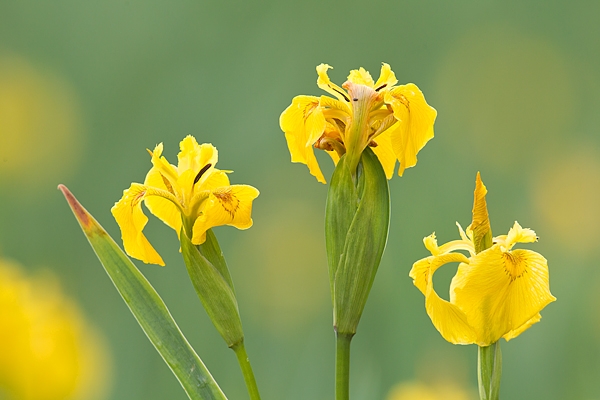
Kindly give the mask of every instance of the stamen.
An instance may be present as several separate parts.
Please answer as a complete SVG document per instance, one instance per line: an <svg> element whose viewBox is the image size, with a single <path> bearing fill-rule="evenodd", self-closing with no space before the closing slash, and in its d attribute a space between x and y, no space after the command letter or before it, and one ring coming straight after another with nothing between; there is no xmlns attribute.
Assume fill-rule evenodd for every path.
<svg viewBox="0 0 600 400"><path fill-rule="evenodd" d="M193 184L195 184L199 181L202 176L212 165L210 162L209 164L205 165L199 172L195 178Z"/></svg>
<svg viewBox="0 0 600 400"><path fill-rule="evenodd" d="M388 84L384 84L375 89L376 93L377 92L382 89L386 87L387 85Z"/></svg>

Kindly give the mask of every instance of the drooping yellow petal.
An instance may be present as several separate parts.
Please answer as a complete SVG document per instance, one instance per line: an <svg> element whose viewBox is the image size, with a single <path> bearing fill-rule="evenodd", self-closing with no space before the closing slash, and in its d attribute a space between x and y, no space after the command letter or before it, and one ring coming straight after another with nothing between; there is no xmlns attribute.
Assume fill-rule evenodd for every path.
<svg viewBox="0 0 600 400"><path fill-rule="evenodd" d="M362 67L360 67L359 70L351 70L347 79L351 82L356 84L360 84L368 86L372 88L374 87L374 81L372 77L369 72Z"/></svg>
<svg viewBox="0 0 600 400"><path fill-rule="evenodd" d="M435 292L433 285L433 275L436 270L447 263L453 262L468 263L469 261L465 256L459 253L450 253L439 256L428 257L429 265L426 281L425 300L427 312L433 324L443 337L448 341L455 344L466 344L473 343L475 337L473 328L469 325L467 317L463 311L454 304L443 299ZM419 262L419 268L423 267L423 263ZM422 272L416 274L422 276Z"/></svg>
<svg viewBox="0 0 600 400"><path fill-rule="evenodd" d="M547 261L540 254L527 250L518 250L511 252L503 252L498 244L472 257L469 266L458 270L450 288L454 295L454 302L467 316L470 324L475 329L478 345L487 347L509 332L520 328L551 302L555 300L549 290Z"/></svg>
<svg viewBox="0 0 600 400"><path fill-rule="evenodd" d="M373 152L375 153L379 160L385 172L385 174L388 180L392 178L394 171L396 163L396 156L393 151L390 132L387 130L378 136L373 140L378 146L372 147Z"/></svg>
<svg viewBox="0 0 600 400"><path fill-rule="evenodd" d="M285 135L288 146L291 156L291 161L294 162L305 163L308 167L311 175L315 176L318 181L325 184L326 181L321 171L314 153L313 146L307 147L299 143L296 134L286 132Z"/></svg>
<svg viewBox="0 0 600 400"><path fill-rule="evenodd" d="M388 63L382 63L382 66L379 78L378 79L374 86L375 88L380 90L384 88L389 89L393 86L398 82L395 75Z"/></svg>
<svg viewBox="0 0 600 400"><path fill-rule="evenodd" d="M246 229L252 226L251 209L252 211L252 201L259 195L259 191L254 187L246 185L233 185L215 189L210 194L203 204L202 212L193 225L193 232L192 243L197 244L202 244L205 240L205 234L207 230L213 227L224 225L228 225L236 227L239 229Z"/></svg>
<svg viewBox="0 0 600 400"><path fill-rule="evenodd" d="M145 196L147 191L145 186L139 184L133 183L130 188L124 191L123 196L112 208L111 211L121 230L122 238L125 250L130 256L141 260L146 263L158 264L164 266L164 262L142 232L148 221L141 208L141 203Z"/></svg>
<svg viewBox="0 0 600 400"><path fill-rule="evenodd" d="M390 128L393 148L396 155L401 164L398 173L401 177L405 169L416 165L417 161L417 154L434 135L433 126L437 113L435 109L428 105L422 93L416 85L412 84L398 86L385 94L384 101L391 106L395 117L399 122Z"/></svg>
<svg viewBox="0 0 600 400"><path fill-rule="evenodd" d="M326 64L321 64L316 67L318 77L317 82L317 86L321 89L329 93L337 98L341 101L349 102L349 98L345 90L330 81L326 70L334 68Z"/></svg>

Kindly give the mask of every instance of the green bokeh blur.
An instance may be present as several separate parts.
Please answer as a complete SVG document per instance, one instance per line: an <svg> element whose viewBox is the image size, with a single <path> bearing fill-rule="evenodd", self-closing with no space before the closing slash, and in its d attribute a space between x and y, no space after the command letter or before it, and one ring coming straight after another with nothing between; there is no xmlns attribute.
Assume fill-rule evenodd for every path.
<svg viewBox="0 0 600 400"><path fill-rule="evenodd" d="M536 231L541 240L529 247L549 259L551 290L558 300L542 312L543 320L512 342L502 343L504 364L501 394L506 399L599 399L600 387L600 282L598 233L600 194L600 3L591 1L369 1L237 2L108 0L104 2L0 0L0 256L16 260L32 270L47 268L57 273L66 292L79 301L89 320L105 335L112 353L112 383L109 399L183 399L186 395L136 323L102 269L56 186L64 182L115 239L120 235L109 209L131 182L142 182L151 162L146 150L163 141L167 158L174 163L180 139L190 134L219 148L219 168L233 170L231 182L251 184L261 191L253 212L254 226L246 232L227 227L216 229L236 285L248 349L264 399L316 400L333 398L333 337L324 240L323 218L327 186L318 183L303 165L292 163L277 119L296 94L317 94L315 66L323 62L332 65L331 79L341 85L350 70L363 66L376 78L382 61L390 64L400 83L415 82L438 113L434 139L420 152L418 165L390 181L392 216L388 245L353 345L351 393L354 400L383 399L397 382L454 380L469 389L476 388L476 346L454 346L444 341L426 316L423 297L407 276L413 262L427 255L421 239L435 230L440 243L457 238L455 223L469 224L476 171L480 171L489 191L488 202L494 234L505 234L515 221ZM168 264L165 268L137 263L162 296L187 337L231 400L248 398L234 355L223 343L203 311L186 274L174 232L152 217L146 233ZM442 296L454 271L447 266L436 275L436 288ZM318 156L328 178L333 164L322 154Z"/></svg>

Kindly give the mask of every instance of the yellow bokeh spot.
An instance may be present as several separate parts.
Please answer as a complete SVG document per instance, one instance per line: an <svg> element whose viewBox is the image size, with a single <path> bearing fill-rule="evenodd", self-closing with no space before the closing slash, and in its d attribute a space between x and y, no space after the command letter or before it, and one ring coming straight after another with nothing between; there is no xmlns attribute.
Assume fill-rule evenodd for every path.
<svg viewBox="0 0 600 400"><path fill-rule="evenodd" d="M416 382L407 382L398 384L391 390L386 399L389 400L477 400L474 392L465 389L451 382L444 382L432 384L428 384Z"/></svg>
<svg viewBox="0 0 600 400"><path fill-rule="evenodd" d="M569 151L568 146L564 146L559 160L555 159L542 165L532 181L532 192L533 209L542 224L542 228L548 229L551 236L560 241L561 245L567 247L576 252L592 252L598 250L598 239L597 232L600 225L600 149L591 145Z"/></svg>
<svg viewBox="0 0 600 400"><path fill-rule="evenodd" d="M23 189L35 190L42 183L47 183L55 188L57 182L48 182L53 179L60 180L65 179L65 174L76 166L82 152L82 140L80 118L76 96L66 81L46 71L39 69L24 59L14 56L0 54L0 183L7 183L21 190L13 191L18 194Z"/></svg>
<svg viewBox="0 0 600 400"><path fill-rule="evenodd" d="M570 60L548 41L541 37L535 37L506 26L496 25L472 30L451 46L446 57L441 61L437 87L438 107L442 112L439 120L450 125L454 142L468 157L511 173L520 172L524 162L543 154L548 145L560 139L564 132L570 130L577 116L577 97L572 78L574 73Z"/></svg>
<svg viewBox="0 0 600 400"><path fill-rule="evenodd" d="M243 235L241 244L235 246L236 252L241 257L231 261L233 265L240 265L240 270L234 272L234 279L243 279L245 287L251 288L251 295L240 301L245 306L242 311L262 326L276 334L284 335L296 331L302 331L301 327L311 324L318 312L331 306L327 281L327 262L324 243L324 235L320 213L316 212L300 201L288 201L282 204L286 207L273 206L268 215L257 217L252 235ZM252 259L252 264L247 263Z"/></svg>
<svg viewBox="0 0 600 400"><path fill-rule="evenodd" d="M90 327L74 303L63 295L54 276L48 273L32 278L25 276L20 267L15 264L0 260L0 365L0 398L10 400L83 400L102 399L106 393L108 380L109 360L107 349L99 334Z"/></svg>

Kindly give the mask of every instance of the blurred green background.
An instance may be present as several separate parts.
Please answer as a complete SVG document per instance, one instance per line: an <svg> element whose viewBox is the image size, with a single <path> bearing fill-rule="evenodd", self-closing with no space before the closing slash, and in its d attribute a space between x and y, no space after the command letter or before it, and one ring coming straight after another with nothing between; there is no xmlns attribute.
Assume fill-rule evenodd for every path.
<svg viewBox="0 0 600 400"><path fill-rule="evenodd" d="M151 162L146 150L163 141L167 158L174 163L180 140L188 133L219 148L219 169L232 169L231 182L251 184L262 191L254 206L254 226L246 232L227 227L215 229L234 277L250 354L264 399L329 399L333 397L333 338L325 256L323 218L327 186L318 183L303 165L292 163L277 119L296 94L317 94L315 66L323 62L332 65L331 79L341 85L350 70L363 66L376 78L382 61L390 64L400 83L415 82L438 113L434 139L420 152L418 166L391 180L392 216L388 245L352 349L352 399L384 399L394 385L404 382L433 383L452 380L468 391L476 388L476 346L454 346L444 341L426 316L423 297L407 276L413 262L427 255L421 239L435 230L440 243L457 238L455 221L468 225L476 171L480 171L489 191L488 202L494 234L505 234L515 221L536 231L541 240L529 247L549 259L551 290L558 300L542 312L543 320L512 342L503 342L503 399L600 399L600 277L597 234L600 223L600 1L369 1L237 2L108 0L104 2L0 0L0 257L15 260L32 271L53 270L67 294L77 300L89 320L105 338L112 362L107 399L184 399L184 392L144 335L105 274L56 186L63 182L116 239L120 233L109 209L131 182L142 182ZM248 398L234 356L211 326L187 277L174 232L152 217L146 232L167 263L165 268L137 263L162 296L188 338L231 400ZM436 275L436 288L443 297L454 270L447 266ZM327 178L333 169L329 158L319 153Z"/></svg>

